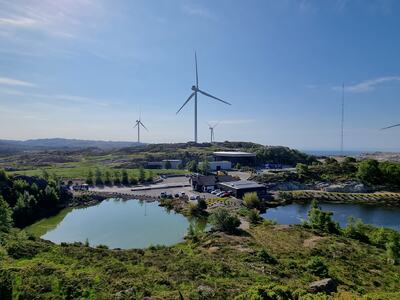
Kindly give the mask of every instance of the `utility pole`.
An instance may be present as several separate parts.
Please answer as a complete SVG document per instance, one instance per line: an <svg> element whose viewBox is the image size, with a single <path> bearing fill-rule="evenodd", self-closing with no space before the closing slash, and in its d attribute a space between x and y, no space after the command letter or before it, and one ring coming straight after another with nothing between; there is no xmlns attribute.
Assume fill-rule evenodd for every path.
<svg viewBox="0 0 400 300"><path fill-rule="evenodd" d="M344 104L345 106L344 97L344 82L342 85L342 95L341 112L341 138L340 151L342 156L343 156L344 140L344 108L345 110Z"/></svg>

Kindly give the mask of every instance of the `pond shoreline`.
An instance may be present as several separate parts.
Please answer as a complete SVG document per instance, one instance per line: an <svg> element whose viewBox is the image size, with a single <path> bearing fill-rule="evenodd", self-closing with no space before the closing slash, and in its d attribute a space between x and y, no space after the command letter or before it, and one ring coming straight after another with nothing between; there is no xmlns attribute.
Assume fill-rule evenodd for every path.
<svg viewBox="0 0 400 300"><path fill-rule="evenodd" d="M388 207L400 207L400 193L341 193L317 191L282 191L277 194L277 200L272 204L278 203L280 204L276 206L289 204L295 202L302 203L307 202L314 199L320 202L332 203L341 204L360 204L373 206Z"/></svg>

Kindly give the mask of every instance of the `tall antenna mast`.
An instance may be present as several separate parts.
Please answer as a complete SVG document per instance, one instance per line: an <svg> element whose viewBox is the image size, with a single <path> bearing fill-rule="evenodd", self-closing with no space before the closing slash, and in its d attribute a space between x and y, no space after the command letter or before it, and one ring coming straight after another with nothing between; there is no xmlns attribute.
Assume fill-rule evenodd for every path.
<svg viewBox="0 0 400 300"><path fill-rule="evenodd" d="M344 82L342 85L342 95L341 112L341 138L340 151L342 156L343 156L344 138L344 104L345 106L344 99Z"/></svg>

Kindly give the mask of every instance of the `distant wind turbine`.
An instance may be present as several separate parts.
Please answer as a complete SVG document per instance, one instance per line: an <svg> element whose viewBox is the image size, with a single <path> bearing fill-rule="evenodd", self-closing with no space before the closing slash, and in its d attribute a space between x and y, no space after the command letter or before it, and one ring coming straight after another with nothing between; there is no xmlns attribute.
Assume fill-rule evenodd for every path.
<svg viewBox="0 0 400 300"><path fill-rule="evenodd" d="M137 127L137 142L140 143L140 128L141 126L148 131L148 130L142 122L141 119L141 117L139 117L138 121L137 119L133 128Z"/></svg>
<svg viewBox="0 0 400 300"><path fill-rule="evenodd" d="M213 126L210 125L210 123L208 123L210 131L210 142L213 143L215 137L214 134L214 129L219 123L219 122L217 123Z"/></svg>
<svg viewBox="0 0 400 300"><path fill-rule="evenodd" d="M400 126L400 124L395 124L397 125L393 125L386 127L380 129L382 130L390 129L391 128Z"/></svg>
<svg viewBox="0 0 400 300"><path fill-rule="evenodd" d="M197 56L195 51L195 61L196 81L196 85L193 85L191 89L192 89L193 92L184 103L177 112L176 114L178 114L187 103L194 97L194 141L196 144L198 140L197 137L197 94L200 93L206 96L214 99L228 105L232 105L230 103L223 100L203 91L199 89L198 84L198 75L197 60Z"/></svg>

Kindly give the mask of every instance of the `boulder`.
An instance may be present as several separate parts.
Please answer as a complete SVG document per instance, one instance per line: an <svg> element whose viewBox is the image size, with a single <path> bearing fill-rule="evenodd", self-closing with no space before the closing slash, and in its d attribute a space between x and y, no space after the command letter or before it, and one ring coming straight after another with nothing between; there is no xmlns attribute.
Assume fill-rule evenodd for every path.
<svg viewBox="0 0 400 300"><path fill-rule="evenodd" d="M310 289L315 293L323 292L326 293L330 293L337 292L337 283L331 278L327 278L318 281L312 282L309 286Z"/></svg>

